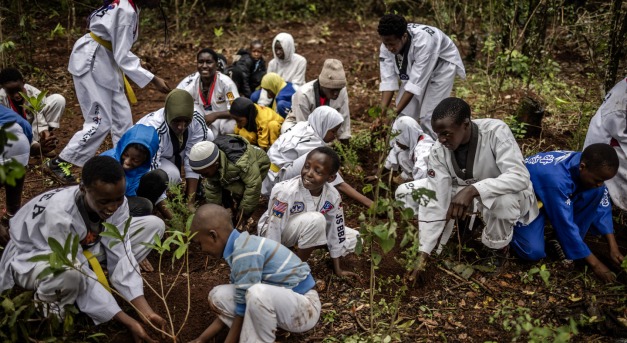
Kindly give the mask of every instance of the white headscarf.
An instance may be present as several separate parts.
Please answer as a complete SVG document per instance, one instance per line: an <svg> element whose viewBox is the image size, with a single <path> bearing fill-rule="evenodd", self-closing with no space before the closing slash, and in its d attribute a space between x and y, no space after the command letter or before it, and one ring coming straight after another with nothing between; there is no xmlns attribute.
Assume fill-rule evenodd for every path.
<svg viewBox="0 0 627 343"><path fill-rule="evenodd" d="M394 137L390 141L390 147L391 149L385 163L385 168L397 171L400 166L403 170L407 169L411 172L412 168L413 162L411 157L419 139L424 133L416 120L408 116L399 116L393 124L391 133ZM410 148L406 150L401 149L397 144L397 142Z"/></svg>
<svg viewBox="0 0 627 343"><path fill-rule="evenodd" d="M328 106L320 106L311 113L307 121L299 122L289 130L280 136L272 145L268 151L268 155L272 163L280 167L292 162L297 158L307 153L317 147L325 146L327 144L322 140L328 131L342 124L343 118L341 114L336 110Z"/></svg>

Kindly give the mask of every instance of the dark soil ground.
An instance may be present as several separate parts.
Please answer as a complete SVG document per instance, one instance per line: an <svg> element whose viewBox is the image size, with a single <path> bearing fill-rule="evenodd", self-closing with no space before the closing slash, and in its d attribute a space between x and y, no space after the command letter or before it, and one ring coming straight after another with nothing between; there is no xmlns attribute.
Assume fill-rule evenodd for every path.
<svg viewBox="0 0 627 343"><path fill-rule="evenodd" d="M503 322L520 317L520 308L528 308L538 327L568 325L568 318L586 318L575 341L610 341L627 336L625 296L625 273L616 268L620 283L605 286L581 265L548 258L538 264L529 264L513 259L504 273L496 276L477 270L469 280L456 274L445 260L457 263L458 251L453 238L449 250L431 262L426 279L415 285L404 282L405 268L398 260L403 256L397 248L385 256L376 274L376 280L381 283L378 293L390 303L393 295L405 284L409 289L401 299L396 325L416 320L407 330L394 330L404 342L431 341L508 341L515 335L515 331L505 330ZM193 30L184 38L171 41L169 47L164 46L159 24L151 23L145 28L133 51L142 58L153 72L162 77L173 87L185 76L195 71L195 54L198 49L208 46L221 51L230 59L235 52L253 38L262 38L266 46L265 60L271 59L270 42L277 33L284 31L292 33L297 43L297 52L308 59L307 80L316 78L326 57L341 59L347 72L354 132L367 129L371 120L367 115L367 109L378 103L378 39L375 19L369 19L360 24L355 21L259 24L236 29L226 26L224 35L218 38L213 35L211 23L202 30ZM329 256L320 252L311 262L314 277L323 281L320 293L323 311L320 321L314 329L304 334L280 334L277 340L283 342L313 342L341 340L347 336L364 333L369 324L370 262L368 255L350 256L344 262L347 267L360 275L359 279L342 279L332 276ZM174 287L166 300L176 328L186 323L179 336L181 343L197 337L214 318L207 301L207 295L213 286L228 282L229 269L224 261L207 258L195 244L190 247L189 262L189 289L184 277L175 278L180 264L170 267L170 256L164 256L161 273L144 273L145 281L158 289L159 278L163 278L165 287ZM39 80L31 81L40 88L63 94L68 100L67 112L57 133L63 145L83 123L70 76L66 69L71 46L77 35L69 39L59 38L50 41L45 34L36 40L32 64L41 69ZM40 159L32 157L24 193L24 202L42 191L58 186L39 171ZM133 119L137 120L147 113L162 107L165 96L149 86L145 89L136 89L139 103L133 107ZM130 342L131 338L126 330L114 322L95 327L86 320L80 320L79 336L85 337L95 332L105 332L109 342ZM563 56L565 63L574 64L568 81L593 89L584 76L584 60L572 62L572 56ZM461 252L461 262L476 264L487 254L475 240ZM500 108L501 115L508 114L523 96L523 92L513 92L504 97ZM545 285L537 274L532 281L524 282L529 270L542 264L550 271L549 286ZM358 227L357 216L365 209L349 200L345 205L349 226ZM542 145L546 150L560 147L568 138L550 132ZM367 172L376 167L375 152L360 150L360 161ZM604 240L593 238L589 243L599 255L605 256L608 250ZM158 298L146 288L147 299L165 317L166 310ZM619 242L623 252L627 252L627 233L621 225L617 230ZM363 184L362 178L348 178L358 190ZM158 266L158 256L154 253L149 257L154 266ZM266 204L260 204L254 218L258 219ZM474 64L467 64L468 75L474 72ZM376 305L375 313L385 311L384 306ZM102 152L112 146L108 140L102 147ZM188 304L192 310L186 317Z"/></svg>

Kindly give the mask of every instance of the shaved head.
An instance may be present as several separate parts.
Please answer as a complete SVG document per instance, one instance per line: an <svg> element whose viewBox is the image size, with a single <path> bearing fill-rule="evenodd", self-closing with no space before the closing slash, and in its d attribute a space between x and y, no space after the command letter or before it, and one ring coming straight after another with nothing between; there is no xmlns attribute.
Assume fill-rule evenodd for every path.
<svg viewBox="0 0 627 343"><path fill-rule="evenodd" d="M201 249L214 257L218 258L222 257L226 244L233 230L230 212L223 207L213 204L207 204L199 207L195 213L191 225L191 232L196 234L193 239L201 244Z"/></svg>

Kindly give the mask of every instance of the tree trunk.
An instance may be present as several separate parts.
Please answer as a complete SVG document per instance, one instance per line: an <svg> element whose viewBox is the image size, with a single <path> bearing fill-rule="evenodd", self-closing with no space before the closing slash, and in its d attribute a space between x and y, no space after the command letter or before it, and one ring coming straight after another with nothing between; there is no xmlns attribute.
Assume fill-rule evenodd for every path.
<svg viewBox="0 0 627 343"><path fill-rule="evenodd" d="M623 0L614 0L612 6L612 26L610 30L610 35L608 45L608 63L606 67L604 81L604 86L606 93L614 86L620 61L625 55L623 51L625 44L625 38L627 34L627 11L622 11L623 4Z"/></svg>

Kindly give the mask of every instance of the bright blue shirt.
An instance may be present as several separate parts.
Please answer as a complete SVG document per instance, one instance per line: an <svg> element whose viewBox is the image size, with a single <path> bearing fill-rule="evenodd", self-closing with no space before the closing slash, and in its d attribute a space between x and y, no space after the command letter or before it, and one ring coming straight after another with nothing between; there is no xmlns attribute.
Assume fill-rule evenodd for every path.
<svg viewBox="0 0 627 343"><path fill-rule="evenodd" d="M596 188L587 189L582 186L579 179L580 175L579 167L581 158L581 152L561 151L555 151L533 155L525 159L525 164L529 171L534 190L537 197L544 205L543 210L550 220L565 254L568 259L580 259L588 256L592 253L583 240L590 226L594 225L601 234L613 233L613 225L610 200L607 188L603 186Z"/></svg>
<svg viewBox="0 0 627 343"><path fill-rule="evenodd" d="M29 122L25 119L12 110L4 106L0 105L0 125L2 125L13 122L19 125L28 139L30 144L32 143L33 135L32 128Z"/></svg>

